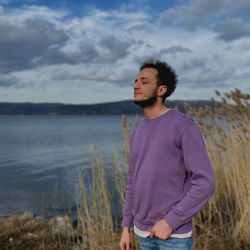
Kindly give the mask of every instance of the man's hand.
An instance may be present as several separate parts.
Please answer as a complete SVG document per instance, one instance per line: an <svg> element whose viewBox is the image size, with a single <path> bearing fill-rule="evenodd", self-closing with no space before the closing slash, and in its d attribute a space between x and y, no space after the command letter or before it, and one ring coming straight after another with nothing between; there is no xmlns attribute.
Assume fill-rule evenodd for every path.
<svg viewBox="0 0 250 250"><path fill-rule="evenodd" d="M161 219L161 220L156 221L153 227L149 229L150 233L150 235L148 236L153 237L153 236L157 237L162 240L166 240L171 235L172 231L172 230L168 224L165 219Z"/></svg>
<svg viewBox="0 0 250 250"><path fill-rule="evenodd" d="M121 237L119 245L121 250L130 250L132 249L131 240L130 242L130 237L129 228L125 227L124 227L122 231Z"/></svg>

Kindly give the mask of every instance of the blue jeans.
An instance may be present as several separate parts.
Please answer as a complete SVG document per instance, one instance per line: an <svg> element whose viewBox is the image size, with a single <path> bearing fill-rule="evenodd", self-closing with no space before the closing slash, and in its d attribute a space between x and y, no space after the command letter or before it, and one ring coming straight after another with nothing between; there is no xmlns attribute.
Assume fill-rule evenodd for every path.
<svg viewBox="0 0 250 250"><path fill-rule="evenodd" d="M162 240L156 237L148 238L150 237L144 238L137 235L136 236L139 243L140 247L141 250L192 250L192 237L184 238L179 238L169 237L168 239L164 240Z"/></svg>

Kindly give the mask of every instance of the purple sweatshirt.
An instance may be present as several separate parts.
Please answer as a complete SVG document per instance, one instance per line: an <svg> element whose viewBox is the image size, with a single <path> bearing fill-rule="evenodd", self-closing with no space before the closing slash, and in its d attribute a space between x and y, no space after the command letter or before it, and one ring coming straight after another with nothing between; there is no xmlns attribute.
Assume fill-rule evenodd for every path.
<svg viewBox="0 0 250 250"><path fill-rule="evenodd" d="M211 196L214 190L215 184L215 179L213 170L207 154L204 142L199 129L193 119L174 109L169 109L165 114L153 119L144 119L134 130L131 137L130 146L129 165L127 179L122 225L124 227L131 227L134 223L140 230L147 230L152 227L157 220L164 218L172 229L174 233L186 233L192 231L192 218L205 204Z"/></svg>

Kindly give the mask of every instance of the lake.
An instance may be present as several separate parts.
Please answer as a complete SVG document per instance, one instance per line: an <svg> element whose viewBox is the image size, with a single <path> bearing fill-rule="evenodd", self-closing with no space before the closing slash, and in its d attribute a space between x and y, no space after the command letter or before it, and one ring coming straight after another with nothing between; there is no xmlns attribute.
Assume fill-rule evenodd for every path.
<svg viewBox="0 0 250 250"><path fill-rule="evenodd" d="M91 155L90 150L92 144L96 145L98 150L102 155L103 160L106 166L112 165L112 152L114 149L118 152L122 147L123 138L121 124L121 116L116 115L66 116L51 116L47 115L29 116L9 116L0 116L0 216L16 213L19 214L26 211L30 211L38 215L46 215L46 211L61 210L72 208L75 204L76 198L77 175L80 170L90 167L91 163ZM137 118L135 115L128 116L130 122Z"/></svg>

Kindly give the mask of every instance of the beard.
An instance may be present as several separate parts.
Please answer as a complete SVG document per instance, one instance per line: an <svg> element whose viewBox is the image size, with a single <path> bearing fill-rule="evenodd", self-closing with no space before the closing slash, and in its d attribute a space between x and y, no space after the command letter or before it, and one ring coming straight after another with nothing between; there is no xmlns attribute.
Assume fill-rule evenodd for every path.
<svg viewBox="0 0 250 250"><path fill-rule="evenodd" d="M157 96L155 91L151 97L145 100L134 100L134 104L135 104L141 107L142 108L150 107L154 105L156 102L157 100Z"/></svg>

